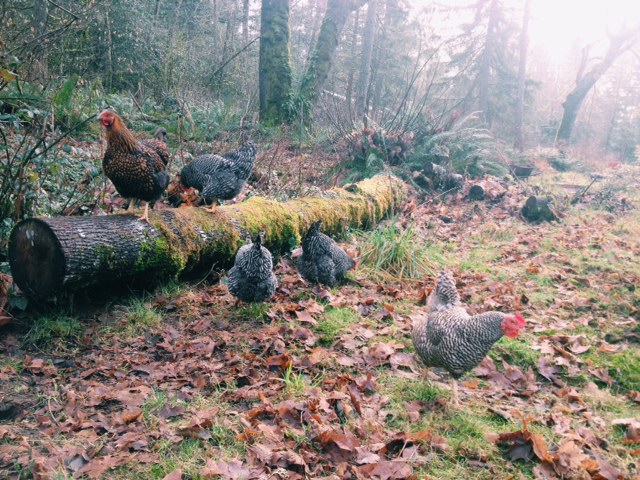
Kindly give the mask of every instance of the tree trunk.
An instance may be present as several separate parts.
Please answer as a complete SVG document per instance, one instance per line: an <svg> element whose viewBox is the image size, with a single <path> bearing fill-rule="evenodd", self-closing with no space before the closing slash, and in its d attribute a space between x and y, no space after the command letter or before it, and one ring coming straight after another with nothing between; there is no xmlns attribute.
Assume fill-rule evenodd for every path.
<svg viewBox="0 0 640 480"><path fill-rule="evenodd" d="M113 76L114 72L113 57L113 48L112 29L110 13L111 7L109 4L106 7L105 16L106 38L106 73L105 71L106 76L105 81L106 91L110 93L113 86Z"/></svg>
<svg viewBox="0 0 640 480"><path fill-rule="evenodd" d="M500 12L500 5L498 0L491 0L489 11L489 18L487 26L487 32L480 67L478 82L478 99L481 119L490 130L493 119L489 98L490 94L491 70L494 61L497 30Z"/></svg>
<svg viewBox="0 0 640 480"><path fill-rule="evenodd" d="M353 31L351 37L351 56L352 60L349 67L349 72L346 91L346 101L349 114L349 120L353 119L352 110L353 90L353 86L355 71L356 47L358 43L359 19L359 11L356 11L354 16Z"/></svg>
<svg viewBox="0 0 640 480"><path fill-rule="evenodd" d="M33 23L35 34L37 38L43 38L47 32L48 28L48 4L47 0L34 0L34 8ZM47 84L48 70L48 56L46 43L43 40L39 45L37 59L35 62L33 69L32 76L44 84Z"/></svg>
<svg viewBox="0 0 640 480"><path fill-rule="evenodd" d="M288 105L291 95L291 88L292 78L289 47L289 0L263 0L261 14L261 31L259 61L260 120L268 127L289 122Z"/></svg>
<svg viewBox="0 0 640 480"><path fill-rule="evenodd" d="M242 13L242 36L243 44L246 45L249 40L249 0L243 0Z"/></svg>
<svg viewBox="0 0 640 480"><path fill-rule="evenodd" d="M212 76L213 78L213 83L217 98L221 98L224 83L225 67L230 61L228 57L230 56L229 52L234 41L235 40L234 35L236 27L236 2L234 1L227 5L226 18L226 25L225 34L220 61L220 65L216 70L216 74Z"/></svg>
<svg viewBox="0 0 640 480"><path fill-rule="evenodd" d="M528 47L528 29L531 0L525 0L522 26L520 38L520 53L518 74L517 97L515 120L515 137L514 146L518 151L522 152L524 147L523 134L522 130L523 126L524 107L526 80L526 70Z"/></svg>
<svg viewBox="0 0 640 480"><path fill-rule="evenodd" d="M377 44L374 48L376 54L372 64L372 71L375 72L373 83L371 90L369 105L371 105L373 112L383 111L384 107L381 101L383 88L388 72L380 67L381 62L390 55L389 48L389 33L392 29L392 14L396 4L394 0L387 0L385 4L385 12L382 24L382 29L380 33L377 37Z"/></svg>
<svg viewBox="0 0 640 480"><path fill-rule="evenodd" d="M45 298L60 292L76 290L95 284L146 282L165 280L187 272L210 268L214 265L225 267L229 265L243 240L261 231L266 231L266 244L273 253L287 252L293 244L299 243L302 236L311 223L320 219L324 221L326 233L339 233L347 227L360 228L372 226L395 208L406 197L406 187L397 177L379 175L342 189L334 189L326 196L301 198L282 203L254 197L243 203L220 207L214 215L199 208L168 209L150 212L151 224L142 222L132 215L122 214L105 216L63 217L28 219L18 224L11 233L9 244L9 260L13 277L18 286L29 295Z"/></svg>
<svg viewBox="0 0 640 480"><path fill-rule="evenodd" d="M593 66L591 70L584 74L578 77L575 88L568 94L563 106L563 116L556 137L556 143L569 143L577 116L584 100L591 89L600 78L610 67L619 56L633 46L640 33L640 27L635 27L611 37L609 47L602 61Z"/></svg>
<svg viewBox="0 0 640 480"><path fill-rule="evenodd" d="M328 75L338 43L339 38L350 13L364 4L367 0L328 0L328 6L320 30L316 44L300 86L300 97L304 105L305 123L310 124L312 119L312 112L320 96L321 90Z"/></svg>
<svg viewBox="0 0 640 480"><path fill-rule="evenodd" d="M362 118L365 116L368 97L374 41L375 37L377 8L377 0L369 0L368 4L368 8L363 35L363 43L360 69L356 99L356 116Z"/></svg>

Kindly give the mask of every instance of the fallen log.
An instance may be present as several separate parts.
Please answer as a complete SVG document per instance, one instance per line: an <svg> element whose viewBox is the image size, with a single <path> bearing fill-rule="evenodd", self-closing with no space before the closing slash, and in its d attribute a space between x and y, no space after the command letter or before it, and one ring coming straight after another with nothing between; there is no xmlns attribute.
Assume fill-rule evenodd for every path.
<svg viewBox="0 0 640 480"><path fill-rule="evenodd" d="M542 197L530 196L521 209L521 215L528 223L540 223L544 221L550 222L559 220L558 216L553 209L553 200L548 197L546 198Z"/></svg>
<svg viewBox="0 0 640 480"><path fill-rule="evenodd" d="M323 220L325 232L337 235L347 228L366 228L374 225L403 201L406 195L406 187L400 179L385 174L346 187L328 191L317 197L304 197L281 203L254 196L243 203L219 207L214 214L193 207L150 211L150 223L139 221L136 216L125 214L101 216L34 218L21 221L12 231L9 242L9 260L14 282L28 295L43 298L65 291L77 290L96 284L145 282L156 283L185 273L218 266L222 268L230 264L237 250L247 238L261 231L266 231L266 246L274 253L284 253L299 242L308 227L316 220Z"/></svg>

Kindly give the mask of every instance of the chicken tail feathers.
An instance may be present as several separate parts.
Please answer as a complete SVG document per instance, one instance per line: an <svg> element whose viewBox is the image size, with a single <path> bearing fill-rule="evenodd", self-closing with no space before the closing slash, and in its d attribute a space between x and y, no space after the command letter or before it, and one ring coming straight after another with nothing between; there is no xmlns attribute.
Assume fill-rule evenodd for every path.
<svg viewBox="0 0 640 480"><path fill-rule="evenodd" d="M460 297L456 287L455 281L453 277L450 273L443 270L439 274L433 290L430 295L427 303L429 311L436 311L459 305L460 303Z"/></svg>

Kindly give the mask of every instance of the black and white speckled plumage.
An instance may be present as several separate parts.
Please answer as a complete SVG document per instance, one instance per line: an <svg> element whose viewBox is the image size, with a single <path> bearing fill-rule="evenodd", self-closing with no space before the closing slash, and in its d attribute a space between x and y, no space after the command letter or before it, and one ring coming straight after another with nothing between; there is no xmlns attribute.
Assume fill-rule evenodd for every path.
<svg viewBox="0 0 640 480"><path fill-rule="evenodd" d="M499 312L486 312L478 315L470 316L462 306L456 306L429 313L425 316L414 320L412 338L416 351L424 363L430 367L440 367L445 369L456 379L479 364L484 358L494 343L503 336L501 324L506 314Z"/></svg>
<svg viewBox="0 0 640 480"><path fill-rule="evenodd" d="M232 199L240 193L251 172L256 154L256 147L249 141L239 149L220 156L215 154L199 156L181 170L180 177L182 185L186 188L193 187L201 193L207 202L223 199Z"/></svg>
<svg viewBox="0 0 640 480"><path fill-rule="evenodd" d="M355 265L355 261L328 236L320 232L322 221L317 221L311 225L309 230L303 239L302 246L303 254L298 258L297 265L297 269L304 278L312 282L333 286L344 277L347 271Z"/></svg>
<svg viewBox="0 0 640 480"><path fill-rule="evenodd" d="M470 316L460 303L460 297L455 286L455 281L449 273L442 271L439 276L427 303L428 314L414 320L412 339L417 353L427 366L444 368L456 379L479 364L484 358L494 343L503 336L502 322L505 317L504 313L492 311Z"/></svg>
<svg viewBox="0 0 640 480"><path fill-rule="evenodd" d="M427 308L429 312L441 310L453 306L460 306L460 297L456 287L455 280L451 274L443 270L440 272L433 290L429 296L427 302Z"/></svg>
<svg viewBox="0 0 640 480"><path fill-rule="evenodd" d="M248 302L259 302L267 300L273 295L277 286L277 280L272 270L273 266L272 256L268 249L262 245L262 234L257 236L255 242L244 246L239 249L236 256L234 265L228 273L228 286L230 293L241 300Z"/></svg>

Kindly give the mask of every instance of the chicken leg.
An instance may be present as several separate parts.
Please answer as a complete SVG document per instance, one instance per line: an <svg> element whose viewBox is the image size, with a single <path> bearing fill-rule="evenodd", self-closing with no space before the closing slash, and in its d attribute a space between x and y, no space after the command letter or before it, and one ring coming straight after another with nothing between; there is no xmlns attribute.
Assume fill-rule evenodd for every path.
<svg viewBox="0 0 640 480"><path fill-rule="evenodd" d="M454 378L452 378L451 383L451 388L452 394L451 399L451 403L454 407L458 407L460 405L459 401L457 380Z"/></svg>
<svg viewBox="0 0 640 480"><path fill-rule="evenodd" d="M148 218L149 202L145 202L145 208L144 213L139 219L148 222L146 223L150 223Z"/></svg>
<svg viewBox="0 0 640 480"><path fill-rule="evenodd" d="M218 201L217 200L213 200L212 204L209 206L204 207L203 210L210 213L215 213L218 205Z"/></svg>

